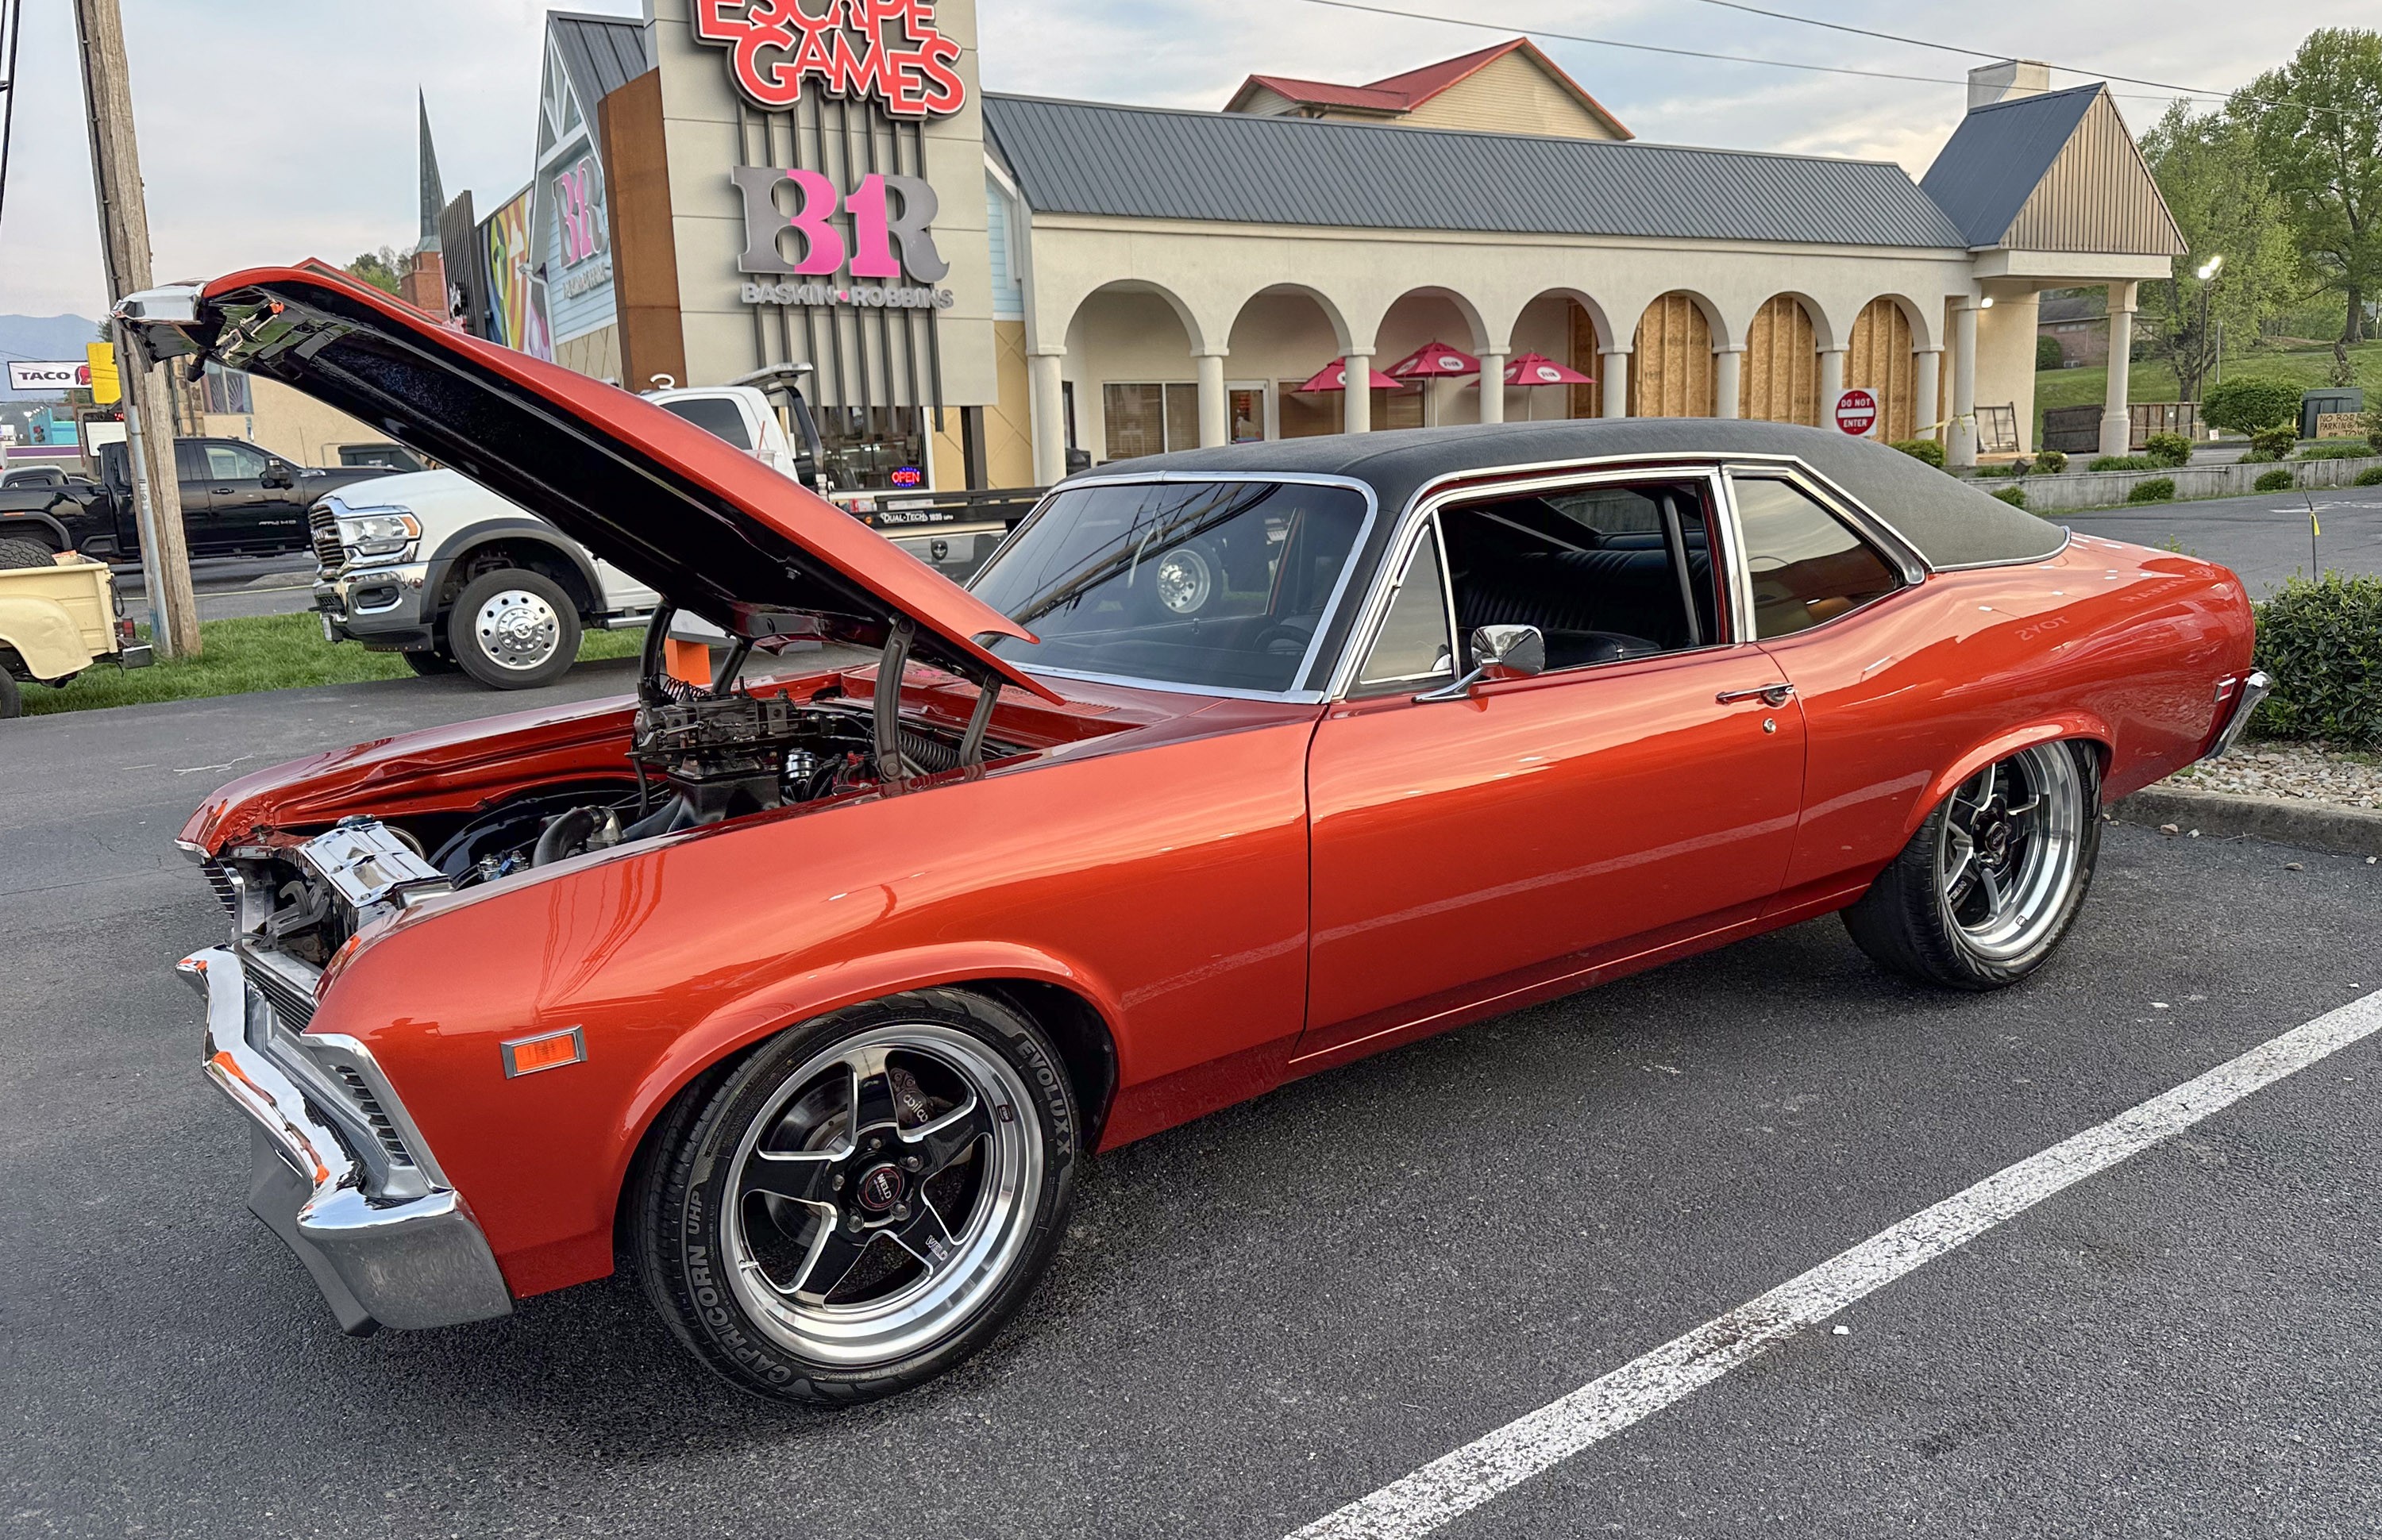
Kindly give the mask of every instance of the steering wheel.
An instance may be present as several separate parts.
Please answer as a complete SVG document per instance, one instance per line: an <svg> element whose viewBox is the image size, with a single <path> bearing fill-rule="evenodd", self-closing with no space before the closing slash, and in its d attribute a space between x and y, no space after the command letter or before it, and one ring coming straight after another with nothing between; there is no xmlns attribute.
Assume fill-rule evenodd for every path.
<svg viewBox="0 0 2382 1540"><path fill-rule="evenodd" d="M1288 655L1292 651L1303 654L1311 640L1311 633L1295 625L1284 622L1276 622L1261 629L1252 640L1252 645L1256 650L1278 655ZM1287 639L1296 644L1294 649L1276 649L1274 642Z"/></svg>

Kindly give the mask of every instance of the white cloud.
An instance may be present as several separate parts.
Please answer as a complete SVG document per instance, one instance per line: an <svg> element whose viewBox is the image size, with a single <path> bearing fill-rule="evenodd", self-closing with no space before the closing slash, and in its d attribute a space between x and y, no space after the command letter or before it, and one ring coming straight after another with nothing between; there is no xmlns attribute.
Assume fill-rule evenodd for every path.
<svg viewBox="0 0 2382 1540"><path fill-rule="evenodd" d="M415 88L426 90L449 195L470 187L485 210L522 185L532 150L545 6L527 0L410 0L403 7L331 0L124 0L158 277L192 276L314 254L338 262L384 244L409 246L416 236ZM994 90L1192 107L1219 107L1246 74L1263 72L1359 82L1487 44L1498 32L1349 12L1294 0L977 0L985 80ZM1894 159L1922 172L1962 110L1959 85L1870 80L1672 57L1541 39L1552 56L1646 140ZM1983 12L1969 0L1780 0L1838 21L2225 89L2282 61L2314 27L2373 25L2373 0L2296 0L2258 7L2164 0L2007 0ZM38 3L27 7L16 153L0 226L0 312L97 314L104 300L69 6ZM1384 0L1387 5L1678 47L1751 54L1958 79L1971 60L1734 13L1692 1ZM568 0L569 8L635 14L640 0ZM2164 104L2120 99L2138 128Z"/></svg>

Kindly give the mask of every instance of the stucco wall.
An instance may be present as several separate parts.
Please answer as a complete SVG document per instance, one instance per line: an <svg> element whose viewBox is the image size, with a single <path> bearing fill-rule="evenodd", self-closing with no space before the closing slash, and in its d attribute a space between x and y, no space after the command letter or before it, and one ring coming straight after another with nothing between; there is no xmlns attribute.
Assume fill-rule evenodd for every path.
<svg viewBox="0 0 2382 1540"><path fill-rule="evenodd" d="M325 467L338 465L340 446L390 443L387 434L262 375L250 375L252 412L248 416L246 436L259 446L302 465Z"/></svg>
<svg viewBox="0 0 2382 1540"><path fill-rule="evenodd" d="M2039 295L2032 291L2008 293L1995 285L1995 304L1979 315L1976 401L1979 407L2015 405L2020 453L2032 453L2033 397Z"/></svg>

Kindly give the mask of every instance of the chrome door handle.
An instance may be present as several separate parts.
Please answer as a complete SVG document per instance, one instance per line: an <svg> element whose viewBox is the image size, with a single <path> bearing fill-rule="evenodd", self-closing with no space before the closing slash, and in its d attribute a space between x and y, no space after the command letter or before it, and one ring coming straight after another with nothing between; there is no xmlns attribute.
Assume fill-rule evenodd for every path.
<svg viewBox="0 0 2382 1540"><path fill-rule="evenodd" d="M1791 683L1780 682L1758 688L1721 692L1715 697L1719 703L1732 703L1759 698L1773 708L1783 706L1796 695L1796 689Z"/></svg>

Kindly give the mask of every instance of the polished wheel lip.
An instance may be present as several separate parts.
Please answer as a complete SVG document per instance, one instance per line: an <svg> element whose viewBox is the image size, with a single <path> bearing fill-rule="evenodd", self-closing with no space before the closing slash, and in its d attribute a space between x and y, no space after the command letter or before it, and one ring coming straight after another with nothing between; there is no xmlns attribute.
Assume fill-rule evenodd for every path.
<svg viewBox="0 0 2382 1540"><path fill-rule="evenodd" d="M518 672L530 672L552 660L560 643L561 623L559 615L543 596L524 589L503 589L483 603L473 620L473 633L485 656L500 667Z"/></svg>
<svg viewBox="0 0 2382 1540"><path fill-rule="evenodd" d="M1157 562L1153 581L1160 603L1172 613L1187 616L1200 612L1213 593L1214 582L1212 565L1203 553L1188 547L1177 547L1163 554Z"/></svg>
<svg viewBox="0 0 2382 1540"><path fill-rule="evenodd" d="M1046 1158L1040 1125L1022 1075L1001 1055L971 1034L939 1022L892 1023L867 1030L824 1048L804 1061L748 1122L729 1166L721 1204L722 1241L729 1260L729 1286L760 1330L782 1349L805 1361L842 1370L865 1369L903 1360L955 1332L976 1315L1006 1281L1030 1238ZM971 1102L926 1124L895 1131L902 1141L916 1141L962 1115L981 1110L988 1131L976 1152L984 1164L968 1213L957 1225L945 1221L952 1253L939 1264L921 1257L922 1273L889 1295L852 1304L826 1304L824 1296L809 1297L773 1279L757 1260L745 1224L745 1169L795 1100L838 1067L882 1072L887 1053L911 1054L954 1072L972 1093ZM880 1130L882 1125L850 1131L820 1158L849 1156L851 1134ZM804 1269L817 1259L829 1232L818 1228ZM909 1190L911 1201L924 1203L915 1188Z"/></svg>
<svg viewBox="0 0 2382 1540"><path fill-rule="evenodd" d="M1935 895L1952 932L1974 957L1995 965L2020 962L2047 944L2056 933L2081 859L2084 811L2083 773L2067 743L2057 741L2024 749L1970 777L1953 790L1937 842Z"/></svg>

